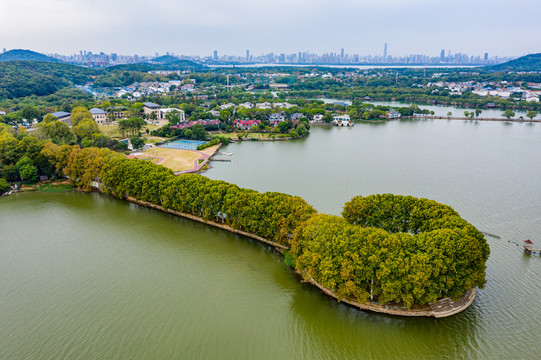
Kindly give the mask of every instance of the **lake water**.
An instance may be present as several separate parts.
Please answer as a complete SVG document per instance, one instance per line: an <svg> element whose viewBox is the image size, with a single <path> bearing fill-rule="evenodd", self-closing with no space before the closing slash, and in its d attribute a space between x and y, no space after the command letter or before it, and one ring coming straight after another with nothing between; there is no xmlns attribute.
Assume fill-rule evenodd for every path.
<svg viewBox="0 0 541 360"><path fill-rule="evenodd" d="M420 107L418 108L433 111L436 116L447 117L449 112L451 113L453 117L464 117L464 112L466 111L471 112L476 110L474 108L454 107L443 105L434 105L416 104ZM480 118L506 119L502 115L504 111L497 109L481 109L482 111L479 117ZM395 107L403 107L411 105L415 103L408 102L388 101L365 101L368 103L379 105ZM350 106L353 103L349 100L343 100L326 98L318 99L318 100L322 100L326 103L331 103L338 102L345 103ZM522 111L514 110L515 114L514 119L518 119L521 115L526 122L530 119L526 117L526 111ZM539 114L533 119L540 120L541 118L541 114Z"/></svg>
<svg viewBox="0 0 541 360"><path fill-rule="evenodd" d="M532 359L538 356L541 333L540 303L541 291L541 258L525 256L517 244L529 238L541 246L541 125L434 120L404 120L377 124L357 124L352 128L313 128L309 137L298 141L234 143L222 149L233 154L233 163L215 163L206 175L263 191L279 191L300 195L322 212L339 214L343 203L355 195L391 192L432 198L450 205L481 230L497 234L501 239L488 238L492 253L487 265L487 284L469 310L450 318L440 319L391 317L359 311L327 298L314 288L300 283L276 252L250 239L97 194L69 193L24 193L0 199L0 359L448 359Z"/></svg>

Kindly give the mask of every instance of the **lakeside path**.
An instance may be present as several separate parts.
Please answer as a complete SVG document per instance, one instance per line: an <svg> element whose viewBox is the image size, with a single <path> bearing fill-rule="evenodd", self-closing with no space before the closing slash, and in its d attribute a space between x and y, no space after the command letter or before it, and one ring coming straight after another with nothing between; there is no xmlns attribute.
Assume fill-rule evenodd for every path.
<svg viewBox="0 0 541 360"><path fill-rule="evenodd" d="M488 121L509 122L532 123L541 123L541 119L532 119L534 120L526 119L517 119L495 118L480 118L458 117L453 117L429 115L415 115L410 117L406 117L404 118L424 119L422 118L430 119L453 120L460 120L483 121Z"/></svg>
<svg viewBox="0 0 541 360"><path fill-rule="evenodd" d="M436 303L432 303L421 309L409 309L402 307L383 305L372 303L360 303L344 299L340 300L331 290L324 287L309 276L303 276L309 280L303 280L317 287L325 294L339 301L362 310L396 316L417 317L430 317L439 318L448 317L459 313L465 310L474 302L477 292L475 288L468 291L459 299L456 302L449 298L440 299ZM256 240L271 246L281 253L285 250L288 250L288 247L256 235L241 230L235 229L225 224L209 220L190 214L163 208L162 206L139 200L129 196L125 200L137 205L154 209L192 220ZM98 186L97 191L102 192Z"/></svg>

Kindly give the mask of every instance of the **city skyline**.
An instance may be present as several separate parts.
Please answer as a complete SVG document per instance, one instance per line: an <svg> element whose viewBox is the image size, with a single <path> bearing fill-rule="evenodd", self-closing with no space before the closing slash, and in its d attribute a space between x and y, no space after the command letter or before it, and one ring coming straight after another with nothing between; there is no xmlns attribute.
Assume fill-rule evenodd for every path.
<svg viewBox="0 0 541 360"><path fill-rule="evenodd" d="M251 54L310 52L311 53L340 52L343 47L346 53L368 55L383 54L383 44L388 43L388 56L403 56L409 54L424 54L437 57L442 48L479 56L487 52L496 56L519 56L540 51L541 45L533 41L520 41L527 38L527 34L536 33L537 15L541 9L539 1L525 0L509 6L507 1L475 2L460 0L449 3L420 0L405 2L397 0L366 1L338 0L330 4L322 0L288 2L277 0L270 4L256 1L232 0L226 4L215 0L204 1L184 0L173 3L163 0L151 2L141 0L108 2L101 0L90 2L79 0L26 0L15 2L0 2L0 11L4 16L0 26L0 33L4 34L0 47L29 49L44 53L73 54L84 48L93 52L152 55L156 52L163 53L170 52L187 55L212 56L214 51L242 57L248 48Z"/></svg>
<svg viewBox="0 0 541 360"><path fill-rule="evenodd" d="M77 53L69 55L54 53L48 55L67 62L90 65L103 66L148 61L161 56L172 56L186 60L202 61L210 63L217 62L244 63L291 64L397 64L470 65L497 64L510 60L514 57L505 57L491 56L487 53L476 56L460 53L454 53L450 50L442 49L438 56L431 56L423 54L411 54L399 57L388 54L388 44L385 42L382 54L364 55L347 53L344 48L337 52L327 52L320 54L299 51L294 53L271 53L259 55L253 55L249 49L245 50L245 55L238 55L222 54L215 50L211 54L206 56L178 54L171 52L160 53L156 52L152 55L132 54L126 55L115 53L95 53L85 50L81 50Z"/></svg>

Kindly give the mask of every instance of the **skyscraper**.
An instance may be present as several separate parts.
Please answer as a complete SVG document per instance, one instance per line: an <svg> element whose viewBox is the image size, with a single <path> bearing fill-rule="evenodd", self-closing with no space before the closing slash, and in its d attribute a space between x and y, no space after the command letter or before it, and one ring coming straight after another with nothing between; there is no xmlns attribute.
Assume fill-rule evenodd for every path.
<svg viewBox="0 0 541 360"><path fill-rule="evenodd" d="M216 50L214 50L213 57L214 60L217 60L218 58L218 51Z"/></svg>
<svg viewBox="0 0 541 360"><path fill-rule="evenodd" d="M445 57L445 51L446 50L442 49L440 55L440 61L444 61Z"/></svg>
<svg viewBox="0 0 541 360"><path fill-rule="evenodd" d="M250 55L249 50L246 50L246 61L249 61L250 59Z"/></svg>
<svg viewBox="0 0 541 360"><path fill-rule="evenodd" d="M344 59L344 48L342 48L341 51L341 59Z"/></svg>
<svg viewBox="0 0 541 360"><path fill-rule="evenodd" d="M488 61L488 53L485 53L484 56L484 60L487 61Z"/></svg>
<svg viewBox="0 0 541 360"><path fill-rule="evenodd" d="M384 45L384 53L383 55L384 61L387 61L387 53L388 47L386 42Z"/></svg>

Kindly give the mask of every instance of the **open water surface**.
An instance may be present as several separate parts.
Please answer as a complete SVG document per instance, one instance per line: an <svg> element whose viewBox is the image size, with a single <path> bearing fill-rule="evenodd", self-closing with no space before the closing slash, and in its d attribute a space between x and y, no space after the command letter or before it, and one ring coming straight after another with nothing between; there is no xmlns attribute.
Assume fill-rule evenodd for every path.
<svg viewBox="0 0 541 360"><path fill-rule="evenodd" d="M214 163L207 176L263 191L280 191L302 196L320 211L336 214L353 195L389 192L427 197L449 204L481 230L500 235L501 239L487 238L491 247L486 287L467 311L447 319L393 317L358 311L326 297L315 288L300 283L276 252L256 241L98 194L70 193L24 193L0 199L0 359L429 359L532 359L538 357L541 341L541 281L541 258L524 256L519 245L528 237L541 247L541 125L434 120L407 120L376 124L357 124L352 128L312 128L309 138L286 142L247 142L228 145L223 151L232 152L233 163Z"/></svg>

